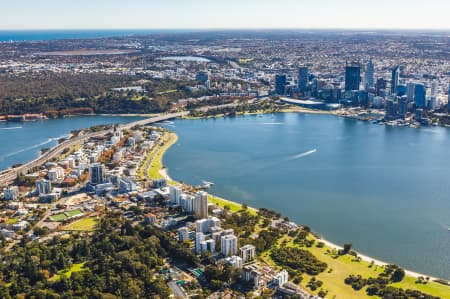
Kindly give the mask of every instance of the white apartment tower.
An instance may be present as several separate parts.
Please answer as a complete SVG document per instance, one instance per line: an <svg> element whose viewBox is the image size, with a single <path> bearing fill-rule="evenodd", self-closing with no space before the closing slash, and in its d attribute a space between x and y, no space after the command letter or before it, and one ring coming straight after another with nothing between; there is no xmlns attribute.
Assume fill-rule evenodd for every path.
<svg viewBox="0 0 450 299"><path fill-rule="evenodd" d="M241 256L243 263L245 263L253 260L255 256L255 246L249 244L240 248Z"/></svg>
<svg viewBox="0 0 450 299"><path fill-rule="evenodd" d="M36 181L36 188L39 195L42 195L49 194L52 192L52 188L51 183L50 181L43 179L45 180L40 180Z"/></svg>
<svg viewBox="0 0 450 299"><path fill-rule="evenodd" d="M228 257L229 256L236 255L238 251L238 240L236 236L234 235L227 235L221 237L221 252L224 256Z"/></svg>
<svg viewBox="0 0 450 299"><path fill-rule="evenodd" d="M173 186L168 187L170 188L170 192L169 197L170 195L170 202L176 204L180 204L181 193L181 189L177 187Z"/></svg>
<svg viewBox="0 0 450 299"><path fill-rule="evenodd" d="M196 253L200 253L202 248L201 243L205 241L205 237L203 233L202 232L198 232L196 233L195 244L195 249Z"/></svg>

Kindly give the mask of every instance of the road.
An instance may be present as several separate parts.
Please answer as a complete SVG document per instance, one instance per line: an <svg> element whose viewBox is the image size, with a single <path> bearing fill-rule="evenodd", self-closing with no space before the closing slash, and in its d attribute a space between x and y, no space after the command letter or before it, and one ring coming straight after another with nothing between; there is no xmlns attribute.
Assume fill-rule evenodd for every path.
<svg viewBox="0 0 450 299"><path fill-rule="evenodd" d="M113 131L109 129L75 137L63 142L45 153L34 160L15 168L7 170L0 175L0 186L6 186L12 182L16 178L18 174L26 174L29 170L40 166L58 156L66 149L86 141L91 138L103 136ZM126 124L119 126L120 129L129 129L135 126L145 125L171 119L188 115L189 111L183 111L185 112L163 114L158 116Z"/></svg>

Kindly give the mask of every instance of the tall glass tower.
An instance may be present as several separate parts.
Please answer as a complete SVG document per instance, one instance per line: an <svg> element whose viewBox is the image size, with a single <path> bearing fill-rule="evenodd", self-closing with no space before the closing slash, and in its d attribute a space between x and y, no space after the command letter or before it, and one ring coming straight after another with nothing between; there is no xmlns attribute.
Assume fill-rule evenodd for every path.
<svg viewBox="0 0 450 299"><path fill-rule="evenodd" d="M391 94L396 94L397 92L398 87L399 83L399 74L400 72L399 65L396 65L392 70L391 87Z"/></svg>
<svg viewBox="0 0 450 299"><path fill-rule="evenodd" d="M347 64L345 70L345 91L359 90L361 79L361 69L359 64L351 63L353 64Z"/></svg>
<svg viewBox="0 0 450 299"><path fill-rule="evenodd" d="M367 62L365 76L365 81L364 83L366 87L371 88L374 86L374 65L371 59Z"/></svg>
<svg viewBox="0 0 450 299"><path fill-rule="evenodd" d="M309 79L309 72L308 67L304 66L303 66L299 68L298 79L298 86L299 90L303 92L307 90L308 83Z"/></svg>

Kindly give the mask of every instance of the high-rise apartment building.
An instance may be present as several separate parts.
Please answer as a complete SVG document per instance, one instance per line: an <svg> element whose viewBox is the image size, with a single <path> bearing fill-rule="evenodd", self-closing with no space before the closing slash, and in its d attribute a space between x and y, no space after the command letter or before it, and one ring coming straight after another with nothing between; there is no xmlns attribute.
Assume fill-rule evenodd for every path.
<svg viewBox="0 0 450 299"><path fill-rule="evenodd" d="M89 170L89 183L92 185L102 184L104 181L104 165L100 163L93 163L95 164L91 164Z"/></svg>
<svg viewBox="0 0 450 299"><path fill-rule="evenodd" d="M200 191L195 194L194 201L194 213L196 218L199 219L208 218L208 204L207 193L203 191Z"/></svg>

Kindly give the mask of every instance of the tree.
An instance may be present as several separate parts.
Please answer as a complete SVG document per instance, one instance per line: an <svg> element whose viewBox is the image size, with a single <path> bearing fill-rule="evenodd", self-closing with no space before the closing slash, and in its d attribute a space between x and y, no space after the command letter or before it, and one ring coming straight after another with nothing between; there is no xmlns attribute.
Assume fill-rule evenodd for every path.
<svg viewBox="0 0 450 299"><path fill-rule="evenodd" d="M394 272L391 277L391 280L394 282L398 282L402 281L405 276L405 271L401 268L397 268Z"/></svg>
<svg viewBox="0 0 450 299"><path fill-rule="evenodd" d="M352 244L351 243L347 243L345 244L344 245L343 250L343 254L345 254L349 253L352 247Z"/></svg>

